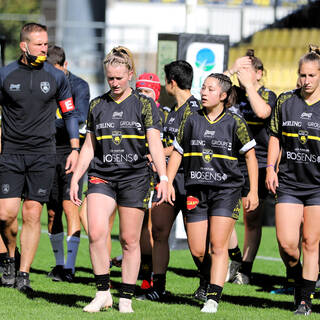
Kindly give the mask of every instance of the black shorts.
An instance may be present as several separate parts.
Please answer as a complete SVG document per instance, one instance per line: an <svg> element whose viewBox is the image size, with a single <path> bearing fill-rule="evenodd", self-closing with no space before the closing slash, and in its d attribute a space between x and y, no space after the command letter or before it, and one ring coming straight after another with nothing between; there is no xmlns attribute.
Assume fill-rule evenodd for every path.
<svg viewBox="0 0 320 320"><path fill-rule="evenodd" d="M276 204L281 203L301 204L305 206L319 206L320 204L320 196L319 192L313 193L309 195L307 195L299 196L287 193L277 190L277 192L275 198Z"/></svg>
<svg viewBox="0 0 320 320"><path fill-rule="evenodd" d="M267 196L269 192L266 187L265 183L266 175L266 168L259 168L258 188L258 193L259 199L264 200ZM245 198L248 194L250 190L250 184L249 180L248 173L247 171L243 171L242 173L244 177L245 181L245 183L243 187L242 188L241 196Z"/></svg>
<svg viewBox="0 0 320 320"><path fill-rule="evenodd" d="M198 186L194 186L191 188L187 188L187 201L186 205L187 209L186 219L187 223L197 222L207 220L211 216L219 216L228 217L232 218L236 220L239 218L239 214L241 206L241 188L220 189L216 189L209 187Z"/></svg>
<svg viewBox="0 0 320 320"><path fill-rule="evenodd" d="M53 184L47 205L48 209L53 209L59 207L57 206L62 206L62 200L70 200L70 185L73 173L66 174L65 166L67 158L70 153L65 153L59 154L59 152L56 156L56 162L54 178ZM83 177L78 181L79 187L78 196L80 200L82 197Z"/></svg>
<svg viewBox="0 0 320 320"><path fill-rule="evenodd" d="M87 194L98 193L106 195L114 199L118 205L126 207L139 208L148 209L148 205L152 188L150 184L150 175L133 179L119 182L113 182L104 180L90 176L88 179L88 189Z"/></svg>
<svg viewBox="0 0 320 320"><path fill-rule="evenodd" d="M0 154L0 198L24 198L30 200L34 200L43 203L48 201L53 182L56 159L56 154L50 154L49 155L43 154L39 155L27 154Z"/></svg>

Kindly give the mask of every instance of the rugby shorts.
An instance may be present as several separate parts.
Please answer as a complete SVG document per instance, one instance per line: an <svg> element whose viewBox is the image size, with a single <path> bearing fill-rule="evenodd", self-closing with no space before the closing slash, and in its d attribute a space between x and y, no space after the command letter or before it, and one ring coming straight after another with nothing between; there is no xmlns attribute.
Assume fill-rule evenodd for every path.
<svg viewBox="0 0 320 320"><path fill-rule="evenodd" d="M310 194L306 195L295 195L291 193L290 194L279 190L277 190L275 198L276 204L281 203L301 204L305 206L320 206L320 196L319 191L315 192L311 192Z"/></svg>
<svg viewBox="0 0 320 320"><path fill-rule="evenodd" d="M103 194L112 198L116 201L117 205L127 207L148 209L148 205L152 188L150 182L150 176L148 175L124 181L114 182L102 179L92 176L88 176L88 189L87 194L98 193Z"/></svg>
<svg viewBox="0 0 320 320"><path fill-rule="evenodd" d="M208 220L210 216L220 216L232 218L236 220L239 218L239 214L241 206L241 188L236 188L220 189L204 186L194 186L187 189L187 194L186 196L187 200L186 204L187 210L186 219L187 223L197 222L202 221Z"/></svg>
<svg viewBox="0 0 320 320"><path fill-rule="evenodd" d="M56 159L56 154L0 154L0 199L9 198L22 198L30 200L34 200L43 203L48 201L53 182Z"/></svg>

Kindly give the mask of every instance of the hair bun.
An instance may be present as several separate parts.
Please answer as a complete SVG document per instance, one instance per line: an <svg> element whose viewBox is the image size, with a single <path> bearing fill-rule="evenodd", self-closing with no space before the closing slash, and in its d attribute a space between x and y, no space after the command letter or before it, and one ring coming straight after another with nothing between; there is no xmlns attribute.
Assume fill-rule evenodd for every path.
<svg viewBox="0 0 320 320"><path fill-rule="evenodd" d="M317 54L320 55L320 48L318 46L311 44L309 44L309 52L312 52Z"/></svg>
<svg viewBox="0 0 320 320"><path fill-rule="evenodd" d="M248 49L246 53L246 56L250 57L254 57L254 49Z"/></svg>

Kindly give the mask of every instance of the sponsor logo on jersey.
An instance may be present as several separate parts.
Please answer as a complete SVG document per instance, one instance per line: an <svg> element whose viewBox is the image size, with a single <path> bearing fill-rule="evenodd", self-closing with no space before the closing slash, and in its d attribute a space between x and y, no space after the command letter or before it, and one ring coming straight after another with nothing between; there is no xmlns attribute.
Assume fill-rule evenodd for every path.
<svg viewBox="0 0 320 320"><path fill-rule="evenodd" d="M137 128L137 130L141 130L142 127L140 123L135 121L120 121L120 127L123 128Z"/></svg>
<svg viewBox="0 0 320 320"><path fill-rule="evenodd" d="M119 112L115 111L114 113L113 111L112 118L113 119L122 119L123 115L123 111Z"/></svg>
<svg viewBox="0 0 320 320"><path fill-rule="evenodd" d="M308 131L304 130L299 130L298 132L298 136L300 143L305 144L308 140Z"/></svg>
<svg viewBox="0 0 320 320"><path fill-rule="evenodd" d="M125 162L129 163L136 162L138 159L139 158L137 154L104 154L103 157L103 162L110 163L125 163Z"/></svg>
<svg viewBox="0 0 320 320"><path fill-rule="evenodd" d="M204 134L204 137L208 137L211 138L209 137L213 138L215 134L215 131L206 130Z"/></svg>
<svg viewBox="0 0 320 320"><path fill-rule="evenodd" d="M168 122L168 125L171 125L175 120L175 118L170 118Z"/></svg>
<svg viewBox="0 0 320 320"><path fill-rule="evenodd" d="M195 146L205 146L205 141L203 140L190 140L190 145Z"/></svg>
<svg viewBox="0 0 320 320"><path fill-rule="evenodd" d="M190 103L191 107L196 108L198 108L198 105L196 101L190 101Z"/></svg>
<svg viewBox="0 0 320 320"><path fill-rule="evenodd" d="M208 163L212 160L213 152L211 149L203 149L202 154L203 160Z"/></svg>
<svg viewBox="0 0 320 320"><path fill-rule="evenodd" d="M215 147L219 147L231 151L232 147L232 143L227 141L216 140L212 140L211 142L211 146Z"/></svg>
<svg viewBox="0 0 320 320"><path fill-rule="evenodd" d="M283 121L282 125L288 127L300 127L302 126L302 122L298 121Z"/></svg>
<svg viewBox="0 0 320 320"><path fill-rule="evenodd" d="M320 163L320 156L315 155L313 154L309 154L302 152L295 152L287 151L286 156L287 154L287 159L293 160L299 162L307 162L316 163Z"/></svg>
<svg viewBox="0 0 320 320"><path fill-rule="evenodd" d="M47 94L50 90L50 83L45 81L41 82L40 83L40 87L43 93Z"/></svg>
<svg viewBox="0 0 320 320"><path fill-rule="evenodd" d="M305 119L310 120L312 116L312 113L303 112L300 117L301 119Z"/></svg>
<svg viewBox="0 0 320 320"><path fill-rule="evenodd" d="M8 194L10 190L10 185L8 184L2 184L1 189L3 194Z"/></svg>
<svg viewBox="0 0 320 320"><path fill-rule="evenodd" d="M119 145L121 143L122 139L122 132L120 131L112 131L112 140L114 144Z"/></svg>
<svg viewBox="0 0 320 320"><path fill-rule="evenodd" d="M190 178L195 180L212 181L224 181L227 179L227 175L225 173L215 172L194 171L190 171Z"/></svg>
<svg viewBox="0 0 320 320"><path fill-rule="evenodd" d="M21 91L21 84L10 84L9 89L9 91L16 92Z"/></svg>
<svg viewBox="0 0 320 320"><path fill-rule="evenodd" d="M307 124L308 128L312 128L318 130L320 130L320 124L316 122L308 122Z"/></svg>
<svg viewBox="0 0 320 320"><path fill-rule="evenodd" d="M188 196L187 199L187 210L192 210L196 208L199 203L199 199L195 197L191 196Z"/></svg>
<svg viewBox="0 0 320 320"><path fill-rule="evenodd" d="M99 129L110 128L114 128L115 126L116 125L112 122L107 122L109 123L100 123L96 125L96 129L98 130Z"/></svg>

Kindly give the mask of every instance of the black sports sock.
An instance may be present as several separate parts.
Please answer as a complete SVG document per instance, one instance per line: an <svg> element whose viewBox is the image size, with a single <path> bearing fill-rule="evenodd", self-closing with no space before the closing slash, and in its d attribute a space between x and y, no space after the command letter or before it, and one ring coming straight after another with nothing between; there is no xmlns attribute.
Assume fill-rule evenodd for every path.
<svg viewBox="0 0 320 320"><path fill-rule="evenodd" d="M238 246L232 249L228 249L229 258L233 261L242 262L242 256L240 248Z"/></svg>
<svg viewBox="0 0 320 320"><path fill-rule="evenodd" d="M207 294L207 298L208 300L211 299L219 303L221 296L223 288L223 287L213 284L209 284L208 287Z"/></svg>
<svg viewBox="0 0 320 320"><path fill-rule="evenodd" d="M210 278L211 264L211 255L207 254L205 254L203 261L200 266L200 270L199 268L200 273L205 281L208 283L210 282Z"/></svg>
<svg viewBox="0 0 320 320"><path fill-rule="evenodd" d="M96 287L98 291L107 291L109 288L110 275L108 274L103 274L101 275L94 275L96 284Z"/></svg>
<svg viewBox="0 0 320 320"><path fill-rule="evenodd" d="M242 261L239 271L239 272L244 274L250 277L251 275L253 264L253 262Z"/></svg>
<svg viewBox="0 0 320 320"><path fill-rule="evenodd" d="M143 280L151 281L152 269L152 255L148 255L142 254L141 257L141 275Z"/></svg>
<svg viewBox="0 0 320 320"><path fill-rule="evenodd" d="M316 281L312 281L304 279L302 279L301 282L301 287L300 291L301 297L301 301L305 301L305 302L311 309L312 304L312 300L315 289Z"/></svg>
<svg viewBox="0 0 320 320"><path fill-rule="evenodd" d="M153 277L153 289L159 292L163 292L165 291L166 281L166 274L154 274Z"/></svg>
<svg viewBox="0 0 320 320"><path fill-rule="evenodd" d="M134 297L135 288L135 284L131 284L121 283L119 293L120 298L132 299L133 295Z"/></svg>
<svg viewBox="0 0 320 320"><path fill-rule="evenodd" d="M302 267L300 261L295 265L296 266L286 268L286 285L289 286L293 286L298 283L301 282L302 278Z"/></svg>

